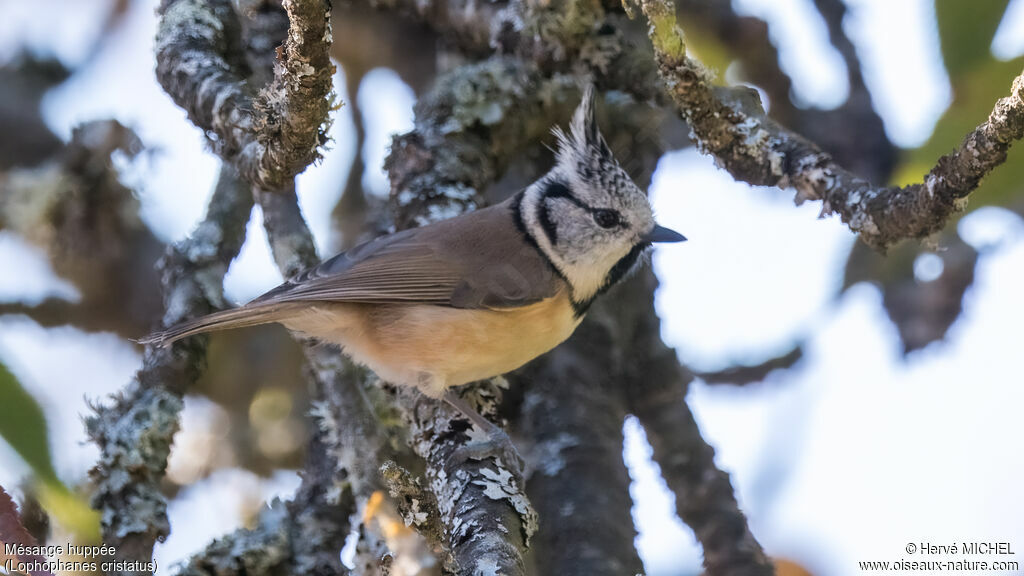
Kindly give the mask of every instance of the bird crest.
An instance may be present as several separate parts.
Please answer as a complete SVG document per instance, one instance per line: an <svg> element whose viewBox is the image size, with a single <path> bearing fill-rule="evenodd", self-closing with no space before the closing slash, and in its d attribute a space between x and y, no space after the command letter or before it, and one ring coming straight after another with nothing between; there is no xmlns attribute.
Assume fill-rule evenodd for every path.
<svg viewBox="0 0 1024 576"><path fill-rule="evenodd" d="M588 85L584 90L582 99L573 116L568 133L557 127L552 130L557 139L556 162L563 173L574 173L582 181L593 184L607 179L608 175L621 173L621 169L598 126L596 115L595 95L593 85Z"/></svg>

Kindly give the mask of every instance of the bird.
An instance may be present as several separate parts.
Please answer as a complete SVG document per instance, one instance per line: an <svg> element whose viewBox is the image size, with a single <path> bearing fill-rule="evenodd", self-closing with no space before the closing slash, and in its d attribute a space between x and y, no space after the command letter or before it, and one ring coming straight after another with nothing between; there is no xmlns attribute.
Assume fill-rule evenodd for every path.
<svg viewBox="0 0 1024 576"><path fill-rule="evenodd" d="M344 353L388 382L415 387L431 398L443 398L481 427L493 426L450 390L457 386L507 373L554 348L573 333L595 300L640 265L654 242L684 242L684 235L656 224L648 198L619 164L597 125L593 89L587 86L567 133L556 127L555 163L548 173L506 201L448 219L382 236L357 246L295 276L243 306L185 321L141 339L140 343L165 346L183 338L212 331L277 322L308 337L340 345Z"/></svg>

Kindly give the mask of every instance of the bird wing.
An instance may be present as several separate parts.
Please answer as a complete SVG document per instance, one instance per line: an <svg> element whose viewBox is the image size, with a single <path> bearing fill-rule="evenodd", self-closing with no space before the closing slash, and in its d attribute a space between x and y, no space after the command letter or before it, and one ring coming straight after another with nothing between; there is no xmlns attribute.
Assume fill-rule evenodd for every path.
<svg viewBox="0 0 1024 576"><path fill-rule="evenodd" d="M296 276L250 303L261 304L308 301L379 303L418 303L467 308L487 308L498 309L522 306L554 296L565 285L550 263L516 226L513 208L510 201L452 219L378 238L336 256Z"/></svg>

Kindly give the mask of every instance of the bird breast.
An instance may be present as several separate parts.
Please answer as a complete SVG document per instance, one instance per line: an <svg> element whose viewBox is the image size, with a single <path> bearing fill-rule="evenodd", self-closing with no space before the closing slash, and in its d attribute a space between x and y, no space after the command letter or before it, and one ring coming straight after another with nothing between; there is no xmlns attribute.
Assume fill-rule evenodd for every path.
<svg viewBox="0 0 1024 576"><path fill-rule="evenodd" d="M570 336L580 321L575 315L566 290L561 290L554 297L526 306L507 309L466 309L420 304L385 304L329 303L319 304L284 322L290 328L319 339L339 344L352 359L369 367L385 380L398 384L416 386L431 396L439 396L449 387L495 376L515 369L553 348Z"/></svg>

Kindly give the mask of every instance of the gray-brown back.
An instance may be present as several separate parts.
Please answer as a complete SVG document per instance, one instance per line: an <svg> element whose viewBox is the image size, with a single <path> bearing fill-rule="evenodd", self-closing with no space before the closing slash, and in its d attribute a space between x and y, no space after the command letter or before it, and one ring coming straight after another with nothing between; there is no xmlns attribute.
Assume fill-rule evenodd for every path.
<svg viewBox="0 0 1024 576"><path fill-rule="evenodd" d="M423 303L461 308L509 308L527 305L553 296L566 285L554 268L517 224L514 198L500 204L426 226L377 238L327 260L256 299L250 305L305 301L358 302L368 303Z"/></svg>

